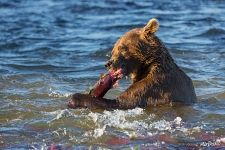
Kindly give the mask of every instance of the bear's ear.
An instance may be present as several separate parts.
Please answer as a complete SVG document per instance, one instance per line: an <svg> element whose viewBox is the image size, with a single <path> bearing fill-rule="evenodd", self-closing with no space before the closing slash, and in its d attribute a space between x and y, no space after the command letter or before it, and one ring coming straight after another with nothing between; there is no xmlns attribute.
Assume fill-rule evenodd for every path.
<svg viewBox="0 0 225 150"><path fill-rule="evenodd" d="M159 23L157 19L153 18L152 19L151 18L147 24L143 29L144 34L148 35L151 34L155 33L159 28Z"/></svg>

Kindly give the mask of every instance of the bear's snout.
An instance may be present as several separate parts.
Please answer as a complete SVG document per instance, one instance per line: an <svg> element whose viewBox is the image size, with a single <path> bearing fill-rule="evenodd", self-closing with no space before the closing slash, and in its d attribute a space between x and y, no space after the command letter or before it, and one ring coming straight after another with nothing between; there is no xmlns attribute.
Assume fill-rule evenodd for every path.
<svg viewBox="0 0 225 150"><path fill-rule="evenodd" d="M70 99L67 105L69 108L76 108L76 103L72 100L74 99Z"/></svg>
<svg viewBox="0 0 225 150"><path fill-rule="evenodd" d="M109 60L105 65L106 68L110 68L113 63L113 60Z"/></svg>

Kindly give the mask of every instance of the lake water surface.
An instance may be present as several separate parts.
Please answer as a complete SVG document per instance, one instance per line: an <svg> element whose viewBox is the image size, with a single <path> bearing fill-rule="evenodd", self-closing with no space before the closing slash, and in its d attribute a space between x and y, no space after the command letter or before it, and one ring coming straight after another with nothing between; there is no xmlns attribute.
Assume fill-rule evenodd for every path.
<svg viewBox="0 0 225 150"><path fill-rule="evenodd" d="M68 0L64 1L56 0L41 0L37 1L19 0L0 0L0 149L51 149L55 148L70 149L183 149L196 149L200 148L207 149L225 148L225 1L219 0L191 0L183 1L175 0L171 1L161 0L146 1L124 0ZM98 79L100 74L106 72L104 65L108 58L113 45L119 37L129 30L136 27L143 27L152 17L156 17L161 24L157 35L165 43L176 62L193 80L199 102L192 106L162 107L147 109L136 109L124 111L119 110L109 111L91 111L87 109L68 110L66 104L71 93L87 91ZM114 98L130 85L129 81L124 79L118 88L109 91L107 97Z"/></svg>

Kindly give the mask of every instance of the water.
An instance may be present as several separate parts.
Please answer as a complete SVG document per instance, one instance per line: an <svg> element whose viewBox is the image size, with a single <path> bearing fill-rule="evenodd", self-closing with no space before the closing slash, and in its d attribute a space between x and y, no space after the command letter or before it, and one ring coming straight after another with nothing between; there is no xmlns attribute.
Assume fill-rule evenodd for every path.
<svg viewBox="0 0 225 150"><path fill-rule="evenodd" d="M84 1L78 0L74 1L44 0L37 1L17 0L0 0L0 137L0 149L46 149L50 148L81 149L109 149L113 148L118 149L157 149L212 148L216 149L225 145L225 47L225 2L218 0L190 0L182 2L177 0L171 1L138 1L126 0ZM100 73L106 72L104 65L116 40L127 31L136 27L142 27L152 17L158 18L161 25L157 34L167 46L178 65L193 79L199 102L192 106L166 107L153 108L145 110L137 108L133 110L122 111L118 110L92 112L87 109L67 109L66 104L70 94L87 90L97 81ZM122 80L119 87L110 91L106 96L113 99L129 85L129 81Z"/></svg>

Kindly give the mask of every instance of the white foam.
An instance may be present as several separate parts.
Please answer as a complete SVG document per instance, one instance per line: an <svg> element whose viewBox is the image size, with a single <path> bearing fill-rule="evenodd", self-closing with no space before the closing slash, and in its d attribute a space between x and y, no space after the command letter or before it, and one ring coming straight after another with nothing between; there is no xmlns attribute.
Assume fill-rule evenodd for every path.
<svg viewBox="0 0 225 150"><path fill-rule="evenodd" d="M103 135L106 128L106 126L105 124L102 128L98 128L94 130L93 136L96 138L102 136Z"/></svg>
<svg viewBox="0 0 225 150"><path fill-rule="evenodd" d="M225 137L221 138L220 138L216 140L216 143L223 144L225 144Z"/></svg>
<svg viewBox="0 0 225 150"><path fill-rule="evenodd" d="M172 128L172 123L168 121L164 120L159 120L161 121L157 121L150 124L149 127L150 128L156 129L160 131L170 131Z"/></svg>
<svg viewBox="0 0 225 150"><path fill-rule="evenodd" d="M49 89L50 92L48 94L49 97L59 98L64 97L68 97L73 93L62 93L55 91L52 90L52 88Z"/></svg>
<svg viewBox="0 0 225 150"><path fill-rule="evenodd" d="M180 130L184 134L189 135L195 132L200 132L202 128L197 126L189 128L185 126L185 124L182 120L182 118L178 116L170 121L163 119L157 119L154 114L146 114L143 109L139 108L130 110L123 110L105 111L101 113L91 112L86 109L81 109L73 111L67 109L54 111L52 112L47 112L47 114L53 116L53 119L48 122L51 123L52 121L60 119L64 117L69 117L71 116L81 118L87 121L88 123L93 122L93 125L91 125L91 128L85 130L84 135L84 139L97 138L101 137L105 134L111 134L114 132L118 132L123 133L120 135L127 136L131 138L146 136L153 136L157 134L162 134L166 132L172 133ZM68 131L64 130L59 133L63 132L62 134L66 135ZM77 113L79 114L74 114L74 112Z"/></svg>
<svg viewBox="0 0 225 150"><path fill-rule="evenodd" d="M150 114L147 117L142 108L137 108L135 109L130 110L122 111L124 110L105 111L102 113L97 113L89 112L86 117L94 122L96 127L94 130L86 132L86 136L91 136L95 138L102 136L106 131L107 133L107 128L105 127L113 128L113 130L118 130L116 131L122 132L126 135L131 138L133 137L144 136L152 136L156 134L162 133L166 131L171 133L176 131L178 130L184 133L185 134L190 134L194 132L198 132L200 131L200 127L196 127L189 129L182 125L185 123L183 122L181 117L178 116L171 121L169 121L162 119L157 121L154 114Z"/></svg>
<svg viewBox="0 0 225 150"><path fill-rule="evenodd" d="M132 117L135 118L138 116L143 114L143 109L138 108L134 109L125 111L121 110L115 110L111 112L112 111L104 111L103 114L100 114L98 115L99 123L102 123L107 125L111 127L115 127L121 129L136 129L142 125L144 125L143 122L141 122L134 120L131 118L131 122L130 120L129 122L127 118Z"/></svg>
<svg viewBox="0 0 225 150"><path fill-rule="evenodd" d="M48 93L48 96L56 98L68 97L72 94L70 93L64 93L64 94L52 91L53 92Z"/></svg>
<svg viewBox="0 0 225 150"><path fill-rule="evenodd" d="M173 124L180 125L181 125L182 118L180 117L176 117L173 122L175 123Z"/></svg>
<svg viewBox="0 0 225 150"><path fill-rule="evenodd" d="M96 122L98 118L97 114L92 112L91 112L87 115L93 120L96 124Z"/></svg>
<svg viewBox="0 0 225 150"><path fill-rule="evenodd" d="M53 121L58 120L64 117L73 116L73 114L67 109L63 109L65 110L58 110L51 112L45 112L45 114L50 115L55 117L51 120L47 122L50 123Z"/></svg>
<svg viewBox="0 0 225 150"><path fill-rule="evenodd" d="M103 135L106 130L106 126L115 128L120 131L122 130L124 133L130 137L136 136L137 135L135 132L141 129L147 129L149 125L144 121L146 120L136 120L138 117L144 114L143 109L139 108L135 108L137 109L128 110L124 111L123 110L105 111L102 113L95 113L91 112L87 115L89 119L90 119L96 124L97 128L92 132L90 131L86 132L86 135L95 137L95 138ZM151 120L154 118L154 115L151 115L147 118Z"/></svg>

